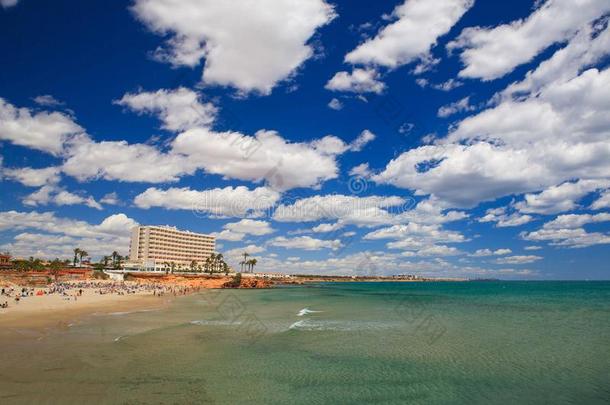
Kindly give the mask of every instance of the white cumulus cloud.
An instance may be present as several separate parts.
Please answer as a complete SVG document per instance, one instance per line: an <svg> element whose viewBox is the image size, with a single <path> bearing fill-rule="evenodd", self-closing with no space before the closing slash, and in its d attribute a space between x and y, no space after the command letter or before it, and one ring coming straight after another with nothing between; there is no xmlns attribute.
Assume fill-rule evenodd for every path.
<svg viewBox="0 0 610 405"><path fill-rule="evenodd" d="M527 18L518 20L491 28L474 27L466 28L455 41L451 42L447 47L451 50L462 50L460 56L465 67L460 73L460 77L477 78L488 80L498 78L510 72L516 67L530 61L537 55L553 44L565 42L574 36L585 25L610 11L610 3L606 0L550 0L537 3L541 5L531 14Z"/></svg>
<svg viewBox="0 0 610 405"><path fill-rule="evenodd" d="M108 255L115 250L122 254L128 254L131 229L137 225L136 221L121 213L108 216L100 224L91 224L84 221L58 217L50 212L31 212L5 211L0 213L0 230L8 230L22 232L16 235L12 241L0 246L0 249L9 251L16 256L33 256L45 258L53 258L57 257L70 258L75 247L83 248L92 256Z"/></svg>
<svg viewBox="0 0 610 405"><path fill-rule="evenodd" d="M263 211L268 210L279 200L280 194L276 191L265 187L261 187L251 190L244 186L233 187L229 186L224 188L218 188L198 191L187 188L171 188L164 190L156 188L150 188L135 197L134 202L137 207L147 209L154 207L162 207L168 209L193 210L194 215L232 217L241 217L251 214L255 215Z"/></svg>
<svg viewBox="0 0 610 405"><path fill-rule="evenodd" d="M175 65L197 66L204 57L203 82L210 84L232 86L244 92L256 91L268 95L278 82L287 78L305 61L313 55L314 51L308 42L318 28L330 22L336 15L332 6L322 0L262 0L258 1L240 0L225 1L203 0L136 0L131 8L137 17L157 34L171 36L164 47L156 51L158 57Z"/></svg>
<svg viewBox="0 0 610 405"><path fill-rule="evenodd" d="M212 103L204 103L200 100L200 96L192 90L181 87L173 90L161 89L154 92L149 92L127 93L119 100L115 101L116 104L128 107L134 111L141 113L157 114L163 123L163 128L172 131L180 131L199 126L205 126L211 124L216 117L217 109Z"/></svg>
<svg viewBox="0 0 610 405"><path fill-rule="evenodd" d="M84 130L67 115L59 112L33 112L26 108L17 108L0 97L0 140L5 140L17 145L23 146L42 151L56 156L61 154L64 149L64 144L75 137L83 134Z"/></svg>
<svg viewBox="0 0 610 405"><path fill-rule="evenodd" d="M391 161L382 172L372 177L374 181L411 189L420 195L431 194L455 207L472 207L483 201L489 201L507 195L538 191L574 179L595 180L610 180L610 93L604 90L610 86L610 69L600 70L593 68L566 82L554 82L538 93L521 100L508 100L459 122L446 138L439 140L433 145L422 146L403 153Z"/></svg>
<svg viewBox="0 0 610 405"><path fill-rule="evenodd" d="M314 250L327 249L336 250L342 247L341 241L337 239L333 240L328 240L318 239L307 236L288 238L281 236L268 241L270 246L280 247L288 249Z"/></svg>
<svg viewBox="0 0 610 405"><path fill-rule="evenodd" d="M437 0L433 1L421 0L408 0L395 8L391 17L395 21L381 29L375 37L367 40L345 56L345 60L351 64L378 65L393 68L416 60L425 58L439 37L447 33L451 28L474 3L474 0Z"/></svg>
<svg viewBox="0 0 610 405"><path fill-rule="evenodd" d="M39 169L28 167L22 168L6 168L1 170L1 174L9 179L17 181L26 186L33 187L40 187L46 185L59 183L60 179L60 173L61 171L59 167L50 167Z"/></svg>
<svg viewBox="0 0 610 405"><path fill-rule="evenodd" d="M380 74L374 69L364 69L356 68L351 71L353 72L342 71L338 72L329 80L325 86L326 89L336 91L342 91L358 93L365 93L369 92L379 94L383 93L386 86L383 82L380 81Z"/></svg>

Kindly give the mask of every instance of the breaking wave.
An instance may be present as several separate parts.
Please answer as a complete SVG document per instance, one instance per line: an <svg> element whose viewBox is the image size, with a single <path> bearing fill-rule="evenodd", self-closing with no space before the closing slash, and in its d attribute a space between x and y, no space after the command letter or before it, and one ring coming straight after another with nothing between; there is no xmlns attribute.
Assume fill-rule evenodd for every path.
<svg viewBox="0 0 610 405"><path fill-rule="evenodd" d="M318 331L343 331L347 332L352 331L362 331L383 330L393 328L399 326L385 322L375 322L353 321L314 320L309 319L305 319L293 323L289 326L289 330Z"/></svg>
<svg viewBox="0 0 610 405"><path fill-rule="evenodd" d="M308 308L302 308L296 315L301 317L312 313L318 313L323 311L319 311L311 310Z"/></svg>

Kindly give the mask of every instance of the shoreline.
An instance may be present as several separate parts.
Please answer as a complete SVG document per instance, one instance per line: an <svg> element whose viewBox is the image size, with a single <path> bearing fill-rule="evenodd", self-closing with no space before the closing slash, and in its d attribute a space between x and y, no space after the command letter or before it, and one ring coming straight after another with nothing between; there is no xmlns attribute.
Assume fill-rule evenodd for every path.
<svg viewBox="0 0 610 405"><path fill-rule="evenodd" d="M97 313L106 313L163 308L171 303L175 298L211 289L236 288L254 289L271 287L273 283L268 280L254 279L242 279L240 285L235 287L226 287L233 278L228 276L212 277L186 277L179 275L130 275L130 279L125 281L104 280L84 278L40 284L38 278L25 274L8 274L3 277L0 273L0 286L2 290L0 297L0 305L6 303L8 307L0 307L0 327L26 327L38 328L53 325L66 325L73 320Z"/></svg>
<svg viewBox="0 0 610 405"><path fill-rule="evenodd" d="M78 319L98 313L110 314L114 312L156 309L165 307L173 301L174 296L155 296L151 294L109 295L83 295L76 301L67 301L58 296L29 297L17 304L13 303L8 309L0 309L0 327L10 327L41 328L53 325L61 326L66 325Z"/></svg>
<svg viewBox="0 0 610 405"><path fill-rule="evenodd" d="M0 308L0 327L44 328L51 325L65 326L76 320L99 313L128 312L142 310L160 309L166 307L177 297L196 293L202 290L228 288L223 285L228 281L229 277L209 278L195 280L172 276L165 276L161 282L157 277L137 276L131 281L120 282L122 288L133 289L131 293L106 292L102 294L100 290L114 285L112 281L91 280L67 281L63 285L70 286L71 294L51 292L54 284L36 287L2 283L2 287L6 289L13 287L13 296L0 295L0 303L8 302L8 308ZM433 280L415 279L394 279L382 277L353 277L301 275L290 280L282 279L266 280L257 278L249 280L244 278L238 289L249 289L272 288L276 286L304 285L325 282L411 282L420 283ZM30 291L17 302L14 298L24 288ZM88 281L97 285L79 288L80 284ZM156 293L162 290L161 294Z"/></svg>
<svg viewBox="0 0 610 405"><path fill-rule="evenodd" d="M0 298L0 326L37 327L53 324L61 325L77 318L96 313L107 313L160 308L170 303L173 298L198 292L200 288L188 285L174 284L143 283L133 281L119 282L109 280L75 280L53 283L43 286L20 285L8 282L1 283L2 291Z"/></svg>

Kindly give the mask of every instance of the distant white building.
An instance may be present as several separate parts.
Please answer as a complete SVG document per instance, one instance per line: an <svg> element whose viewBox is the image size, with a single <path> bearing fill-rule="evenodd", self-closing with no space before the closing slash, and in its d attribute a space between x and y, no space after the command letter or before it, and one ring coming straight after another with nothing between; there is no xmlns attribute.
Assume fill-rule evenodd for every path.
<svg viewBox="0 0 610 405"><path fill-rule="evenodd" d="M181 267L188 267L194 261L201 265L215 250L215 236L179 230L177 228L168 226L137 226L132 229L130 248L129 262L125 264L125 268L137 268L148 271L162 271L172 263Z"/></svg>

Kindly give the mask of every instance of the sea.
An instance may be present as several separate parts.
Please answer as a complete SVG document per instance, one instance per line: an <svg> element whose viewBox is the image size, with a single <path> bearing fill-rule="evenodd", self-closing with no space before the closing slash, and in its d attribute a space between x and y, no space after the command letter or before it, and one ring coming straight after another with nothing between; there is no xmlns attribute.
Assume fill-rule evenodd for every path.
<svg viewBox="0 0 610 405"><path fill-rule="evenodd" d="M174 299L170 304L157 308L120 312L100 312L42 329L0 328L0 403L228 404L610 404L610 282L529 281L525 282L475 281L469 282L324 283L259 290L213 290Z"/></svg>

